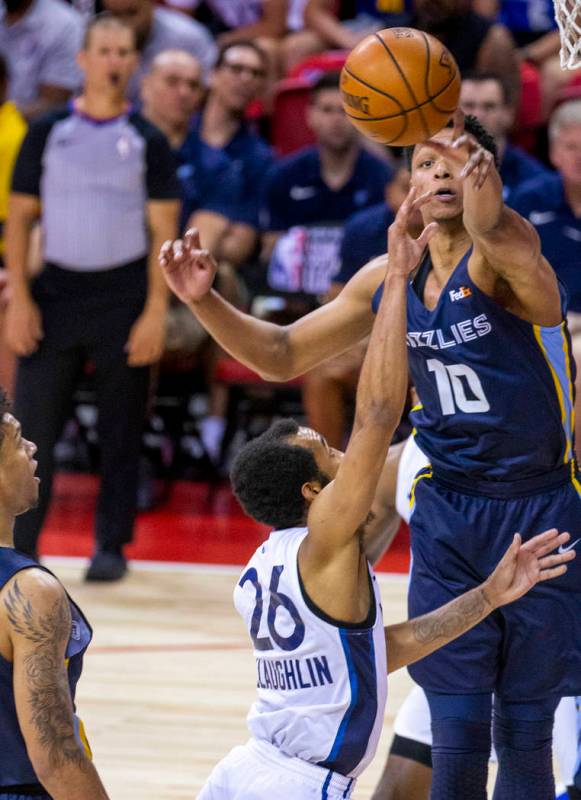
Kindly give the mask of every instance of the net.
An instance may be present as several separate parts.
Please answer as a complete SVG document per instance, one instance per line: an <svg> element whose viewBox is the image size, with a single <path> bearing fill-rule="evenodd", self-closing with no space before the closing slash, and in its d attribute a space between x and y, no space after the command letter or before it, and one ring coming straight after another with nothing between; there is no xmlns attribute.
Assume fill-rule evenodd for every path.
<svg viewBox="0 0 581 800"><path fill-rule="evenodd" d="M581 0L554 0L555 16L559 27L561 40L560 60L562 69L575 69L581 66Z"/></svg>

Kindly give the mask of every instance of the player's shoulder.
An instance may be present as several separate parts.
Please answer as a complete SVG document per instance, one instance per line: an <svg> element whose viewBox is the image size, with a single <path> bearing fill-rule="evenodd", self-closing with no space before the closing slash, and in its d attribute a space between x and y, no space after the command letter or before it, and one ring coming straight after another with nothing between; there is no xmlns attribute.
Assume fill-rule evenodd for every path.
<svg viewBox="0 0 581 800"><path fill-rule="evenodd" d="M31 566L18 570L4 585L0 593L6 605L6 596L10 595L14 598L19 598L29 604L50 604L58 601L67 595L59 580L51 573L41 567Z"/></svg>

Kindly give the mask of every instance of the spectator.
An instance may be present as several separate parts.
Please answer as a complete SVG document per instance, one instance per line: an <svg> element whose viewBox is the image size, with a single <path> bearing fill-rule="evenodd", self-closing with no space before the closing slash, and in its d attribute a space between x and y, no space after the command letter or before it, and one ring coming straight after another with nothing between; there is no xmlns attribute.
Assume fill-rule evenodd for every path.
<svg viewBox="0 0 581 800"><path fill-rule="evenodd" d="M263 256L269 260L268 281L270 289L306 297L304 310L318 304L318 296L326 293L339 264L339 253L345 220L355 212L383 200L386 185L391 175L390 167L363 149L358 135L343 111L338 72L327 72L313 86L307 120L315 135L317 144L285 158L271 169L265 191Z"/></svg>
<svg viewBox="0 0 581 800"><path fill-rule="evenodd" d="M387 27L406 25L411 22L413 5L412 0L394 0L388 3L381 3L376 0L355 0L355 4L339 3L334 0L307 0L304 10L304 28L288 36L284 45L284 54L285 70L289 70L308 56L329 49L339 49L350 50L369 33ZM341 19L342 14L338 13L343 7L355 5L352 18L345 20Z"/></svg>
<svg viewBox="0 0 581 800"><path fill-rule="evenodd" d="M309 426L317 424L317 428L327 440L331 447L342 448L348 433L360 369L365 354L367 339L340 356L328 360L312 371L306 374L303 389L303 401ZM385 253L387 245L387 230L409 190L409 172L407 167L400 167L386 188L384 201L356 213L346 221L341 248L339 272L334 276L326 300L330 300L337 296L342 288L361 267L374 258ZM417 233L421 233L421 220L418 220Z"/></svg>
<svg viewBox="0 0 581 800"><path fill-rule="evenodd" d="M512 206L536 227L541 239L542 252L554 267L557 274L569 290L569 311L568 318L574 354L577 364L581 364L581 98L565 102L556 108L549 121L549 156L558 174L538 177L522 185L512 198ZM581 371L577 371L575 416L581 420ZM581 440L577 439L577 459L581 459Z"/></svg>
<svg viewBox="0 0 581 800"><path fill-rule="evenodd" d="M15 404L20 421L39 444L40 501L38 507L16 524L16 547L33 555L52 493L53 448L66 419L76 379L88 359L94 364L102 481L96 517L97 548L86 576L87 580L116 580L123 576L127 567L122 548L133 538L141 435L149 383L149 367L161 354L167 295L157 263L158 247L177 230L178 194L175 165L164 136L125 103L125 89L136 60L133 30L112 15L103 15L90 22L78 60L85 75L83 91L73 104L35 121L26 136L15 167L6 241L6 260L12 292L7 311L6 340L19 357ZM31 225L42 215L45 269L29 289L25 266Z"/></svg>
<svg viewBox="0 0 581 800"><path fill-rule="evenodd" d="M17 154L26 131L26 123L14 103L6 100L8 87L8 67L5 58L0 55L0 332L3 326L6 285L5 271L3 267L4 261L4 227L6 220L8 205L8 198L13 167ZM14 357L8 350L0 337L0 382L11 394L14 369Z"/></svg>
<svg viewBox="0 0 581 800"><path fill-rule="evenodd" d="M7 59L10 73L9 98L15 102L22 114L29 119L65 102L74 90L80 86L81 77L75 57L82 40L82 17L63 0L5 0L0 11L0 52Z"/></svg>
<svg viewBox="0 0 581 800"><path fill-rule="evenodd" d="M502 179L504 200L510 204L511 194L525 181L533 177L546 175L550 172L542 163L517 146L509 144L508 135L514 123L515 107L510 99L507 87L503 79L495 73L481 72L467 72L463 77L461 88L460 103L465 113L476 116L489 133L495 138L500 166L499 172Z"/></svg>
<svg viewBox="0 0 581 800"><path fill-rule="evenodd" d="M156 55L162 51L170 49L184 50L195 56L200 62L205 72L209 71L215 61L216 47L208 31L199 23L177 12L157 6L154 0L103 0L104 8L132 27L135 32L139 57L138 66L128 85L128 98L134 105L138 103L142 78L149 69Z"/></svg>
<svg viewBox="0 0 581 800"><path fill-rule="evenodd" d="M202 112L195 117L181 152L182 158L188 163L196 163L200 147L209 148L216 154L224 154L237 174L236 193L241 199L232 215L234 223L226 225L218 220L214 226L206 224L204 232L204 246L211 251L218 261L226 261L236 266L244 265L254 253L258 239L260 197L265 174L273 160L269 146L254 132L244 116L246 108L260 94L266 71L266 57L257 45L249 41L226 45L220 50L215 68L212 73L209 92Z"/></svg>

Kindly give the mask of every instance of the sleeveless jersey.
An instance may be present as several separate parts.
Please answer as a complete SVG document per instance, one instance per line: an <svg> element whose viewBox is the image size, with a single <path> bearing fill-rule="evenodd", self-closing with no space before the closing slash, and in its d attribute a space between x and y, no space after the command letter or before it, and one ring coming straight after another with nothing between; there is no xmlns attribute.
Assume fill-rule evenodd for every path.
<svg viewBox="0 0 581 800"><path fill-rule="evenodd" d="M526 322L507 311L476 287L468 273L469 250L452 273L434 309L429 311L419 298L412 283L408 286L407 307L407 338L410 372L421 402L411 413L418 444L437 472L452 475L455 485L479 491L477 482L509 482L512 495L547 486L554 480L560 482L573 475L574 444L573 419L575 369L566 322L554 327L544 327ZM373 297L373 308L377 309L382 290L381 285ZM562 289L563 311L565 315L565 297ZM429 269L429 263L425 261L421 269Z"/></svg>
<svg viewBox="0 0 581 800"><path fill-rule="evenodd" d="M245 569L234 591L234 602L248 628L253 642L257 668L257 698L248 715L248 725L255 738L269 742L288 756L295 757L355 779L373 759L381 731L387 692L387 673L385 641L379 590L373 572L369 567L372 590L372 614L362 626L335 622L325 617L309 600L302 588L297 562L299 546L307 534L306 527L273 531L268 540L257 550Z"/></svg>
<svg viewBox="0 0 581 800"><path fill-rule="evenodd" d="M0 657L0 793L8 788L17 794L16 787L29 790L40 785L28 756L25 743L18 722L14 697L13 680L13 664ZM72 616L71 633L66 652L66 657L68 664L68 679L71 695L74 700L76 686L81 674L83 657L92 637L92 629L80 610L72 600L68 597ZM35 568L52 573L25 554L8 547L0 547L0 589L17 573L25 569ZM82 723L75 716L75 725L78 738L90 757L90 750L84 735Z"/></svg>

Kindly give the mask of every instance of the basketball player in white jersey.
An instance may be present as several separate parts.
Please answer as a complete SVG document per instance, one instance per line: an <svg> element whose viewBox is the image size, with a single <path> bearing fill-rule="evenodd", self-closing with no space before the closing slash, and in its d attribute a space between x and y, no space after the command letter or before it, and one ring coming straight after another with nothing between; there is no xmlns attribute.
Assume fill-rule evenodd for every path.
<svg viewBox="0 0 581 800"><path fill-rule="evenodd" d="M432 613L384 629L378 585L362 548L362 538L390 441L402 413L407 386L407 361L405 335L405 297L408 278L435 228L429 224L416 241L407 234L407 219L428 197L416 198L412 189L389 231L390 262L385 277L385 289L360 376L353 433L345 455L329 448L322 436L289 420L280 422L240 451L232 470L233 489L249 514L275 528L266 542L258 549L243 572L234 592L235 603L250 631L257 665L257 699L247 718L252 740L234 750L215 768L199 796L200 800L306 800L311 797L332 800L350 797L355 780L373 758L381 730L387 691L387 674L434 651L481 621L495 608L517 599L536 583L563 574L575 551L548 555L570 536L552 529L522 545L519 534L493 573L484 583ZM189 271L183 270L179 279L187 283Z"/></svg>

